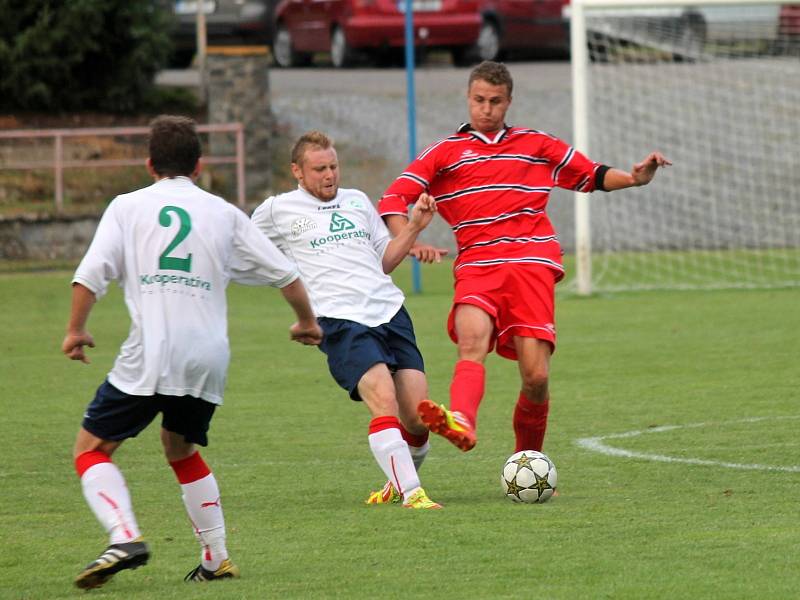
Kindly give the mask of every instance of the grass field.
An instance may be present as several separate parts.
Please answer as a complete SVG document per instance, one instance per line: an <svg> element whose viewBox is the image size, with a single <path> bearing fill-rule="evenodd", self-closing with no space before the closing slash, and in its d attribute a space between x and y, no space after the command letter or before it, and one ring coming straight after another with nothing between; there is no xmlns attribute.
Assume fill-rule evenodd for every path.
<svg viewBox="0 0 800 600"><path fill-rule="evenodd" d="M800 445L799 290L635 293L581 298L564 295L558 305L559 346L553 362L551 419L545 450L558 466L560 497L544 505L516 505L502 497L498 480L503 461L513 450L511 414L519 383L514 362L489 358L487 393L480 414L478 447L464 455L437 437L421 474L428 493L446 508L423 513L361 504L368 491L384 483L367 447L367 410L349 401L329 377L320 351L286 342L290 314L276 291L232 286L230 296L230 333L233 355L225 406L216 414L205 456L220 480L232 555L244 573L241 580L188 588L181 577L197 564L199 553L184 512L177 484L160 454L155 424L115 455L128 480L141 527L151 543L152 560L144 569L120 574L91 597L150 598L299 598L496 599L500 598L607 599L796 598L800 587ZM129 325L120 292L115 289L96 306L89 325L98 345L88 366L68 361L58 352L69 305L69 272L0 275L4 359L0 363L3 394L0 530L0 598L53 599L83 595L71 585L74 574L106 546L106 537L86 507L71 463L71 447L84 407L110 367ZM451 283L447 265L423 269L425 292L407 300L428 366L432 396L445 402L455 352L443 329ZM604 454L579 445L585 438L633 453L636 458ZM396 277L401 284L411 279L406 269Z"/></svg>

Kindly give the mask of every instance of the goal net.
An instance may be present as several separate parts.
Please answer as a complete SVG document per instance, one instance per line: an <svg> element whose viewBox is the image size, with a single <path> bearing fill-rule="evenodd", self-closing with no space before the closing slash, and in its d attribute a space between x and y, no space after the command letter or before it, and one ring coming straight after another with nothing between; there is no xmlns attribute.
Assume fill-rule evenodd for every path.
<svg viewBox="0 0 800 600"><path fill-rule="evenodd" d="M577 289L582 293L607 290L800 286L800 5L769 2L640 0L573 0L571 7L575 146L597 161L626 170L653 150L662 151L675 165L660 171L648 187L576 196L576 225Z"/></svg>

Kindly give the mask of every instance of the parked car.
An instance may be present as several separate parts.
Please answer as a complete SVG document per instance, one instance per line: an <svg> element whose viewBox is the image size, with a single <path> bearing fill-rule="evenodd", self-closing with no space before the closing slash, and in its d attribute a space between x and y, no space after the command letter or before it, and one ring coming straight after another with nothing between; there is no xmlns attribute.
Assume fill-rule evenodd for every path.
<svg viewBox="0 0 800 600"><path fill-rule="evenodd" d="M273 53L275 63L282 68L309 64L316 52L329 52L334 67L346 67L363 55L375 56L400 51L405 45L405 0L281 0L275 10ZM476 43L481 25L477 0L413 0L415 46L421 48L445 48L457 55Z"/></svg>
<svg viewBox="0 0 800 600"><path fill-rule="evenodd" d="M592 24L597 34L620 40L653 47L691 57L701 52L707 44L711 43L718 47L726 45L750 52L768 52L774 48L784 26L789 27L794 13L778 4L766 5L716 5L641 7L629 9L614 9L599 11L603 18L592 18Z"/></svg>
<svg viewBox="0 0 800 600"><path fill-rule="evenodd" d="M248 44L271 45L273 36L273 13L277 0L201 0L206 22L207 41L209 45ZM196 50L196 23L198 7L198 0L178 0L171 2L174 19L174 28L172 33L176 56L181 57L187 63Z"/></svg>
<svg viewBox="0 0 800 600"><path fill-rule="evenodd" d="M465 55L466 61L485 60L495 60L513 52L530 52L566 55L569 49L569 23L563 12L564 7L570 0L479 0L479 7L482 23L477 43Z"/></svg>
<svg viewBox="0 0 800 600"><path fill-rule="evenodd" d="M787 4L781 6L781 10L779 20L779 35L790 39L796 43L800 38L800 4Z"/></svg>

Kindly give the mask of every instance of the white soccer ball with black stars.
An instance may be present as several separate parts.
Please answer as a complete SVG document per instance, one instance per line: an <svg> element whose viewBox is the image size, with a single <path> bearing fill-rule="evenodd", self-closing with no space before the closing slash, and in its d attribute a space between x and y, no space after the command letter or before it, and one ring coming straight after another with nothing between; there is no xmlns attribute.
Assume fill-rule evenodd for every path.
<svg viewBox="0 0 800 600"><path fill-rule="evenodd" d="M505 463L501 477L501 483L503 491L507 497L516 502L529 503L541 503L550 499L556 490L557 480L557 472L554 463L543 453L531 450L523 450L510 456Z"/></svg>

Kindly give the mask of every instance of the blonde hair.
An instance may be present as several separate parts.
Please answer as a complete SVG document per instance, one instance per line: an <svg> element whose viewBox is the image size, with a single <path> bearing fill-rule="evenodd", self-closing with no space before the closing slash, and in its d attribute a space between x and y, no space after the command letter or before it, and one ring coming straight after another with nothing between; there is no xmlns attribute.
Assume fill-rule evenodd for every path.
<svg viewBox="0 0 800 600"><path fill-rule="evenodd" d="M306 150L310 148L322 149L324 150L333 147L334 140L318 130L311 130L301 135L293 146L291 153L291 162L301 166Z"/></svg>

